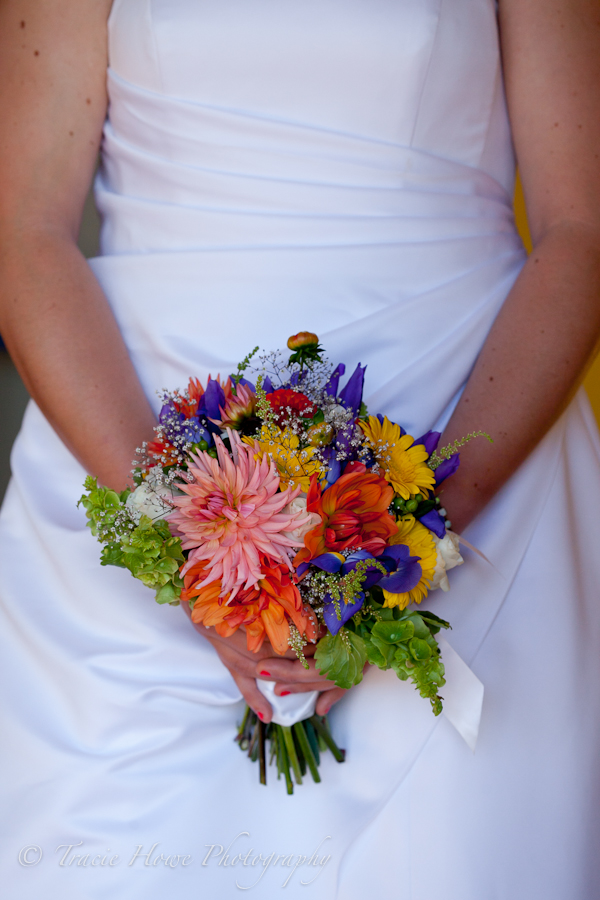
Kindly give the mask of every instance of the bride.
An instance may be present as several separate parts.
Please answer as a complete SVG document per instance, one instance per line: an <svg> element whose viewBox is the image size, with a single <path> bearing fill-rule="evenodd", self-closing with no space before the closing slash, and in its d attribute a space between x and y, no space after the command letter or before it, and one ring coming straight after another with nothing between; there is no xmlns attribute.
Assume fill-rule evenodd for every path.
<svg viewBox="0 0 600 900"><path fill-rule="evenodd" d="M553 900L598 897L597 838L600 620L596 511L600 506L600 444L580 382L600 333L600 17L596 0L499 0L363 0L45 0L4 0L0 5L0 173L0 331L33 399L12 456L13 478L0 519L4 753L4 896L81 898L228 897L251 887L257 896L364 897L464 900L537 896ZM370 670L361 685L346 693L290 658L249 654L240 634L224 640L203 627L199 636L179 610L162 610L126 572L99 568L97 548L76 505L86 471L119 490L129 482L133 450L152 435L160 388L229 371L257 343L273 349L304 327L318 332L332 359L367 364L366 401L416 434L438 425L444 443L481 429L495 439L468 444L442 498L453 524L493 565L472 556L431 609L453 623L452 643L486 686L481 730L475 754L393 674ZM231 740L244 698L266 722L273 713L256 680L274 681L277 695L318 689L317 713L328 713L347 763L323 762L323 782L285 796L275 779L265 789ZM81 212L100 148L96 198L103 220L102 255L88 264L76 248ZM523 181L534 248L527 261L512 219L513 146Z"/></svg>

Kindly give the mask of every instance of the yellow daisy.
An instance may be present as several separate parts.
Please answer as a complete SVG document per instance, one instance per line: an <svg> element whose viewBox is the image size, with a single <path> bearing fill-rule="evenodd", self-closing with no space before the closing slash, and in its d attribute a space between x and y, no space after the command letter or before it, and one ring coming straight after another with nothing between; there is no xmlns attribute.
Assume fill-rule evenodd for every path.
<svg viewBox="0 0 600 900"><path fill-rule="evenodd" d="M377 417L370 416L368 422L360 421L360 426L365 434L368 444L384 474L385 479L392 485L396 493L406 500L419 493L426 497L435 483L435 474L426 463L429 454L423 445L414 445L414 438L409 434L401 435L401 427L385 418L381 423Z"/></svg>
<svg viewBox="0 0 600 900"><path fill-rule="evenodd" d="M260 447L260 457L267 452L274 461L280 476L280 486L282 490L289 486L293 488L300 486L303 492L308 493L311 475L316 473L319 478L323 473L322 465L314 456L317 451L315 447L300 448L300 441L297 435L288 429L283 430L274 425L269 426L263 425L259 440L245 437L243 442Z"/></svg>
<svg viewBox="0 0 600 900"><path fill-rule="evenodd" d="M390 544L403 544L409 547L410 555L420 557L420 562L422 573L420 581L411 591L397 594L382 590L385 598L384 607L399 606L402 610L411 602L420 603L427 595L435 569L437 556L436 546L430 531L412 516L408 516L397 521L398 531L390 540Z"/></svg>

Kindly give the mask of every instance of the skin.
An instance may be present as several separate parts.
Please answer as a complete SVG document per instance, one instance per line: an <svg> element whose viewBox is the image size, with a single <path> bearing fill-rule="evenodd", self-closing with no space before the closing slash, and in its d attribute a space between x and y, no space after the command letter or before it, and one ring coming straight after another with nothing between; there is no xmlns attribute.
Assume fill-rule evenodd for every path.
<svg viewBox="0 0 600 900"><path fill-rule="evenodd" d="M29 391L74 456L104 483L120 489L130 478L132 450L150 436L154 420L107 302L76 245L83 204L93 173L106 107L105 78L109 0L0 0L0 167L4 183L0 199L0 330ZM442 437L443 444L474 430L485 430L495 438L493 447L480 440L465 447L459 472L444 485L443 499L456 531L463 531L529 454L564 409L582 377L600 333L600 11L597 0L500 0L500 26L508 105L535 247L487 338L462 397ZM212 643L251 706L268 722L272 711L254 683L266 670L278 693L320 689L317 711L321 715L344 693L319 676L312 661L307 672L291 653L280 659L267 644L259 654L248 654L242 632L226 640L201 626L198 631Z"/></svg>

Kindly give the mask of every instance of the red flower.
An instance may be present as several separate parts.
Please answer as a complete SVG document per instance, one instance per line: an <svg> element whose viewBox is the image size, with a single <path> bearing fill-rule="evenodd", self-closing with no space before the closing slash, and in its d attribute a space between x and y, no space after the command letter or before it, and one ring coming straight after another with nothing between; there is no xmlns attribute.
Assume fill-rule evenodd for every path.
<svg viewBox="0 0 600 900"><path fill-rule="evenodd" d="M199 403L204 394L204 389L200 381L196 378L190 378L188 386L188 390L189 400L180 395L174 399L174 404L178 411L186 416L186 418L191 418L196 415ZM217 379L220 384L220 378Z"/></svg>
<svg viewBox="0 0 600 900"><path fill-rule="evenodd" d="M275 419L278 425L283 426L292 419L297 418L312 418L317 410L316 406L302 393L288 389L279 389L266 395L266 398L273 410L275 415Z"/></svg>
<svg viewBox="0 0 600 900"><path fill-rule="evenodd" d="M344 474L330 487L323 494L315 476L312 477L307 499L307 510L318 514L321 518L320 524L307 533L304 539L305 547L300 550L294 560L295 566L315 558L325 552L361 548L377 555L381 553L390 539L397 532L397 524L387 510L394 496L393 488L382 478L368 471L362 463L351 463Z"/></svg>

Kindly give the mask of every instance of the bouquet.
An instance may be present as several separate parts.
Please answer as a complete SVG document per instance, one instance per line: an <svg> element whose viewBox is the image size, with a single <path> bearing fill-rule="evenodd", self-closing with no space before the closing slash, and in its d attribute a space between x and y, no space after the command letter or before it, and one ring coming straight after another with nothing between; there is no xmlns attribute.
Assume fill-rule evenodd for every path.
<svg viewBox="0 0 600 900"><path fill-rule="evenodd" d="M192 619L227 637L243 627L249 651L258 651L267 638L280 656L291 648L306 666L305 647L316 644L314 656L318 671L344 689L360 683L367 663L393 670L401 680L411 680L437 716L441 712L444 669L435 635L450 624L419 606L431 589L449 590L447 571L462 562L458 540L434 491L459 465L458 448L475 433L438 450L440 434L430 431L416 439L382 415L370 415L362 399L365 369L359 364L342 387L345 365L330 366L315 334L303 331L287 341L292 354L285 360L280 352L257 356L256 347L227 379L209 377L206 388L194 377L184 392L164 390L155 439L138 449L133 471L136 488L117 493L87 477L82 499L91 530L103 544L101 564L124 567L155 592L158 604L189 603ZM313 715L291 725L261 722L248 707L236 739L253 760L260 762L260 781L266 783L266 741L290 793L308 769L318 782L320 753L328 747L339 762L345 757L333 738L326 718Z"/></svg>

